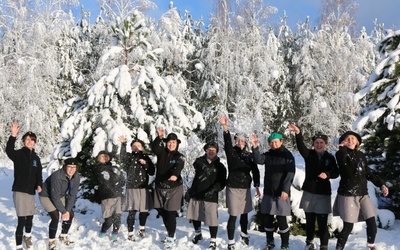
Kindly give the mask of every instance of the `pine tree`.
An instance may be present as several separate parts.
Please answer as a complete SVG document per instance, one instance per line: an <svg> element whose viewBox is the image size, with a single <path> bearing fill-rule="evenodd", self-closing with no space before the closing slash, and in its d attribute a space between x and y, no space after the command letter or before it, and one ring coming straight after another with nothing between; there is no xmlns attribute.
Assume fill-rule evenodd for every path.
<svg viewBox="0 0 400 250"><path fill-rule="evenodd" d="M131 18L117 19L112 27L114 39L114 43L100 59L96 72L101 78L89 89L84 98L72 98L64 105L64 113L65 119L61 128L62 141L55 149L52 156L53 160L47 171L51 171L58 168L61 159L68 157L78 157L81 164L81 173L85 178L81 186L83 196L93 201L99 201L95 191L95 184L93 180L95 162L92 160L100 150L106 150L114 154L118 154L120 150L119 136L124 136L130 139L137 137L147 143L156 136L156 127L163 126L168 132L176 132L181 139L183 148L186 144L185 136L190 134L193 130L204 128L205 124L201 114L185 100L185 83L179 74L162 77L154 65L157 55L161 50L152 48L152 44L147 40L148 30L144 16L136 10Z"/></svg>
<svg viewBox="0 0 400 250"><path fill-rule="evenodd" d="M395 212L397 218L400 218L400 182L398 178L400 174L400 125L399 100L400 96L399 92L400 86L400 61L398 56L400 52L400 31L395 31L387 30L388 34L383 39L378 46L380 54L380 61L377 65L367 84L355 96L362 106L360 110L358 119L353 125L356 130L362 131L363 137L363 148L367 154L370 166L377 171L382 179L386 181L390 191L389 199L381 198L381 205L389 208Z"/></svg>

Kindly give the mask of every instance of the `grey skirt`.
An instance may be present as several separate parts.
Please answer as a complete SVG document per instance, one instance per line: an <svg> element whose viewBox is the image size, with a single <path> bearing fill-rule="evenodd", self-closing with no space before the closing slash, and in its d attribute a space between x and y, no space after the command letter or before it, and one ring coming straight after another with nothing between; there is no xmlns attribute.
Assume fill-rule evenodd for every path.
<svg viewBox="0 0 400 250"><path fill-rule="evenodd" d="M347 196L337 195L334 203L333 210L333 216L339 216L344 221L350 223L356 223L361 221L365 221L365 220L378 215L377 211L370 198L368 195L362 196Z"/></svg>
<svg viewBox="0 0 400 250"><path fill-rule="evenodd" d="M152 209L153 207L153 200L149 191L147 188L143 188L139 189L126 189L125 199L122 207L123 211L133 211L146 212Z"/></svg>
<svg viewBox="0 0 400 250"><path fill-rule="evenodd" d="M288 199L284 200L279 197L275 196L264 195L262 200L261 207L261 213L263 214L267 214L281 216L289 216L291 215L291 211L290 196Z"/></svg>
<svg viewBox="0 0 400 250"><path fill-rule="evenodd" d="M163 189L157 188L155 189L154 200L154 208L162 208L168 211L176 211L180 210L182 204L183 198L183 185L174 188L168 189Z"/></svg>
<svg viewBox="0 0 400 250"><path fill-rule="evenodd" d="M40 201L45 211L49 213L50 212L57 210L53 203L49 197L45 197L39 196ZM61 200L63 206L65 206L65 197L63 197L59 200Z"/></svg>
<svg viewBox="0 0 400 250"><path fill-rule="evenodd" d="M303 192L299 207L304 210L304 212L310 213L323 214L328 214L332 212L331 201L331 196L329 195L323 195L310 193L306 191L303 191Z"/></svg>
<svg viewBox="0 0 400 250"><path fill-rule="evenodd" d="M188 204L187 213L187 218L190 219L204 222L205 225L210 226L218 226L218 203L210 202L199 200L198 200L191 198Z"/></svg>
<svg viewBox="0 0 400 250"><path fill-rule="evenodd" d="M226 207L227 205L229 215L233 216L237 216L243 214L251 212L253 209L253 207L251 193L250 189L244 189L226 187Z"/></svg>
<svg viewBox="0 0 400 250"><path fill-rule="evenodd" d="M14 204L16 211L18 217L25 216L30 216L34 215L35 208L34 195L26 194L28 193L18 192L13 192L13 198Z"/></svg>
<svg viewBox="0 0 400 250"><path fill-rule="evenodd" d="M118 198L111 198L102 200L101 202L102 216L104 219L107 218L111 217L114 213L117 214L122 214L121 203L121 197L116 197Z"/></svg>

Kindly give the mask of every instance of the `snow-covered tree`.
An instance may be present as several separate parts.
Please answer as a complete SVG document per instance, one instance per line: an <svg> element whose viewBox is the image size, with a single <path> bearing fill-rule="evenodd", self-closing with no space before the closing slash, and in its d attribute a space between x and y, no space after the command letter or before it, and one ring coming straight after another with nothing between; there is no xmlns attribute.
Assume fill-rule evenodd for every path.
<svg viewBox="0 0 400 250"><path fill-rule="evenodd" d="M361 131L363 135L363 147L368 157L371 164L376 170L380 172L381 177L386 180L391 194L389 200L385 200L385 206L389 207L400 217L400 183L398 177L400 173L400 101L400 30L397 31L387 30L387 35L378 45L378 49L380 53L380 60L366 85L354 96L360 103L362 107L359 112L359 116L353 126L355 130Z"/></svg>
<svg viewBox="0 0 400 250"><path fill-rule="evenodd" d="M93 171L94 158L100 150L106 150L115 154L119 153L120 147L118 136L125 136L130 140L136 137L147 143L157 135L156 130L159 126L163 126L167 132L176 132L182 141L181 147L186 147L186 136L190 135L191 131L204 128L205 124L201 114L185 100L186 83L179 74L164 76L160 76L154 62L161 50L152 48L152 44L147 39L148 30L145 24L145 16L136 10L131 18L123 19L117 19L112 29L114 33L115 42L101 58L98 64L96 75L100 76L98 81L91 87L83 98L71 98L59 112L65 117L61 130L62 142L53 150L52 161L48 168L49 172L59 168L61 159L68 157L78 157L82 165L80 170L85 179L82 184L83 196L92 200L98 201L94 194Z"/></svg>

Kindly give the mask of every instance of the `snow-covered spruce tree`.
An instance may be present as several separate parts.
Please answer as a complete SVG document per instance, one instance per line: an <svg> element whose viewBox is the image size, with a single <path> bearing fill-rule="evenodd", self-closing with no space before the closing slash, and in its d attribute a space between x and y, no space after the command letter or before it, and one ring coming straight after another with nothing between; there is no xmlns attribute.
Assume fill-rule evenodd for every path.
<svg viewBox="0 0 400 250"><path fill-rule="evenodd" d="M400 30L397 31L387 30L387 35L377 46L381 57L374 71L366 85L354 97L359 101L362 107L359 112L359 116L353 126L355 130L362 131L363 139L363 148L371 165L387 183L390 190L389 199L381 198L381 205L395 212L397 218L400 218L400 182L398 177L400 173L400 106L399 102L400 96Z"/></svg>
<svg viewBox="0 0 400 250"><path fill-rule="evenodd" d="M67 101L60 113L64 115L65 119L61 128L61 133L63 140L54 150L52 156L52 161L48 168L49 172L59 168L62 159L69 157L77 157L80 162L80 171L85 178L81 185L83 197L93 201L98 201L93 180L93 174L95 163L93 158L97 155L100 150L106 150L116 155L120 150L119 136L124 135L130 140L136 136L147 143L157 135L156 128L162 125L168 132L175 132L182 141L181 147L186 147L186 135L190 134L192 130L204 128L204 121L201 114L194 108L188 104L183 96L186 84L179 75L160 76L154 62L160 50L152 48L151 41L147 40L147 31L145 17L136 10L131 18L117 19L112 28L114 34L115 42L101 58L98 65L96 74L101 77L90 89L83 98L76 97Z"/></svg>

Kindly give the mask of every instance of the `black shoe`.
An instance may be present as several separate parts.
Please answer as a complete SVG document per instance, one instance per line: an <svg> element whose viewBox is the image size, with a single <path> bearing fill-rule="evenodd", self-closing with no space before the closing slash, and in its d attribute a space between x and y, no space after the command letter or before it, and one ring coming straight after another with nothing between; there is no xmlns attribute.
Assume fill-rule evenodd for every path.
<svg viewBox="0 0 400 250"><path fill-rule="evenodd" d="M273 239L272 241L267 241L267 243L263 250L270 250L274 248L275 246Z"/></svg>
<svg viewBox="0 0 400 250"><path fill-rule="evenodd" d="M249 237L243 236L241 234L241 240L242 240L244 244L248 246L249 244Z"/></svg>
<svg viewBox="0 0 400 250"><path fill-rule="evenodd" d="M216 242L210 242L209 248L207 249L216 250Z"/></svg>
<svg viewBox="0 0 400 250"><path fill-rule="evenodd" d="M195 235L195 236L192 240L193 243L196 244L201 240L203 239L202 234L197 234L199 235Z"/></svg>
<svg viewBox="0 0 400 250"><path fill-rule="evenodd" d="M230 250L234 250L235 248L235 244L234 243L232 244L228 244L228 248L226 249Z"/></svg>

